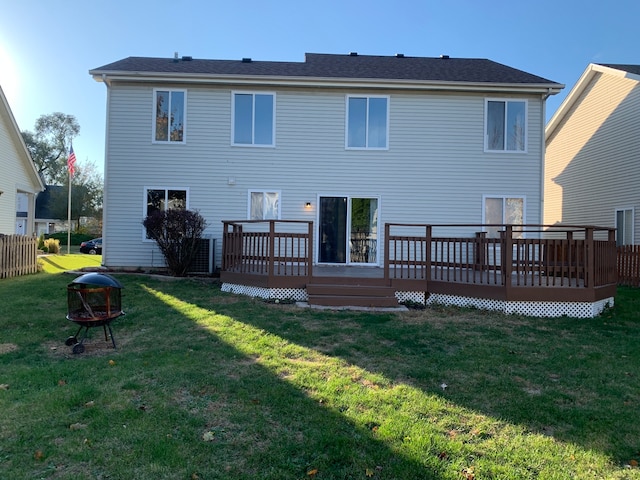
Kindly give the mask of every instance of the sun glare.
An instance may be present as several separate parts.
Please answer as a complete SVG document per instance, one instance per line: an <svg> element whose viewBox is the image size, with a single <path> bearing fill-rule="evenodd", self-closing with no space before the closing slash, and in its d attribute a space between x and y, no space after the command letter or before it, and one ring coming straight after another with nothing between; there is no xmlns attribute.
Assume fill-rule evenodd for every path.
<svg viewBox="0 0 640 480"><path fill-rule="evenodd" d="M19 89L18 72L15 63L11 57L5 45L0 41L0 85L9 101L13 98L17 98L19 93Z"/></svg>

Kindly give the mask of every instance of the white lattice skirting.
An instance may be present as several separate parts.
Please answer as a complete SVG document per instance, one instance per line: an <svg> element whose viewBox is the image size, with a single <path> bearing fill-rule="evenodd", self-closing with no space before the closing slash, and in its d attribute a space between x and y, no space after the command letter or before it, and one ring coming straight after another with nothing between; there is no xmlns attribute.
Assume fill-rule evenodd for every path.
<svg viewBox="0 0 640 480"><path fill-rule="evenodd" d="M224 292L244 295L266 299L292 300L299 301L307 301L308 299L306 289L283 288L268 288L248 286L224 283L220 289Z"/></svg>
<svg viewBox="0 0 640 480"><path fill-rule="evenodd" d="M509 314L516 314L541 317L560 317L565 316L579 318L592 318L598 316L608 307L613 307L614 303L613 297L595 302L564 302L506 301L440 294L431 294L426 298L425 292L398 291L395 295L399 303L412 302L429 305L438 305L466 307L497 311ZM255 287L224 283L220 289L224 292L244 295L266 299L293 300L299 302L309 301L306 289Z"/></svg>
<svg viewBox="0 0 640 480"><path fill-rule="evenodd" d="M613 297L595 302L566 302L506 301L476 298L439 294L431 294L428 298L426 304L435 304L474 308L499 311L508 314L516 314L543 317L559 317L564 316L580 318L592 318L598 316L608 307L613 307L614 303Z"/></svg>

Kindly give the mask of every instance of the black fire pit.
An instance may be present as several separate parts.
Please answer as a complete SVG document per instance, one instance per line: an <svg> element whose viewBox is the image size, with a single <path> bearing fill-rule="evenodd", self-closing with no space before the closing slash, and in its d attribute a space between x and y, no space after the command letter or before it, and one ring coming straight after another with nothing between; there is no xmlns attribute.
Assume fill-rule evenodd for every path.
<svg viewBox="0 0 640 480"><path fill-rule="evenodd" d="M68 296L68 312L67 319L79 325L76 334L67 338L65 344L72 347L73 354L81 354L85 349L83 343L87 335L89 328L102 326L105 334L105 341L108 341L107 328L115 350L116 344L110 325L111 321L125 314L121 309L121 293L122 285L114 278L106 274L96 273L88 273L77 278L67 286ZM81 339L77 339L80 332L85 329Z"/></svg>

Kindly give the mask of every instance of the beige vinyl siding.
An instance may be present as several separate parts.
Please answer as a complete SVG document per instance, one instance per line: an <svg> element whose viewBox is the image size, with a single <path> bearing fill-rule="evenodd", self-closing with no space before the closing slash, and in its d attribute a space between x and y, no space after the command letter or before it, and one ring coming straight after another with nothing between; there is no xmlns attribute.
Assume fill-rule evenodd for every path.
<svg viewBox="0 0 640 480"><path fill-rule="evenodd" d="M482 194L526 196L527 221L540 222L541 130L542 101L539 96L528 97L529 145L527 154L513 153L488 154L483 151L484 95L367 91L370 95L389 95L389 150L345 150L346 95L361 92L349 90L281 89L276 90L276 121L275 148L231 146L231 92L242 88L207 86L187 88L187 116L186 145L152 144L152 86L115 85L110 90L108 164L105 171L109 202L105 220L105 264L111 266L161 266L163 261L152 242L143 241L143 220L144 187L189 188L189 208L200 212L208 221L207 233L221 240L223 220L241 220L247 217L247 194L248 190L281 191L281 218L316 221L318 195L344 195L380 198L380 227L385 222L480 223L482 219ZM312 210L304 210L305 202L312 202Z"/></svg>
<svg viewBox="0 0 640 480"><path fill-rule="evenodd" d="M597 73L582 93L548 142L546 153L545 196L545 223L592 224L611 227L615 227L615 210L622 208L635 208L635 242L640 242L640 187L640 90L639 82L605 73Z"/></svg>

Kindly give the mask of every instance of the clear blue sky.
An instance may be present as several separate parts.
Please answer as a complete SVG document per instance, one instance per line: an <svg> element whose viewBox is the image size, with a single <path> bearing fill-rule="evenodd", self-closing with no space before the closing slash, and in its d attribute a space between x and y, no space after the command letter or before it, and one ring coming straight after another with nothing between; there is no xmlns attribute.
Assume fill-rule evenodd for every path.
<svg viewBox="0 0 640 480"><path fill-rule="evenodd" d="M638 38L639 0L368 0L364 1L340 0L213 0L155 1L117 0L98 2L82 0L0 0L0 82L21 130L33 130L35 120L41 115L58 111L76 116L82 132L73 144L79 163L90 159L102 167L104 158L106 88L88 75L89 70L129 56L172 57L174 53L209 59L238 59L250 57L256 60L303 61L305 52L343 54L351 51L372 55L404 55L434 57L444 53L454 57L487 58L567 85L563 93L550 98L547 103L548 120L590 62L640 64L640 42Z"/></svg>

